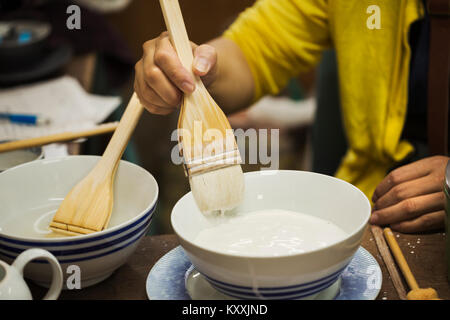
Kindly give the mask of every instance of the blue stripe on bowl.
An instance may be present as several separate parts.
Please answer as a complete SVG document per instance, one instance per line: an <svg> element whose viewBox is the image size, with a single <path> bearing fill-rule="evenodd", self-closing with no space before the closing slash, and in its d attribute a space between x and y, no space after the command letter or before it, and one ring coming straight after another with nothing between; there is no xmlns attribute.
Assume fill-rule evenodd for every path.
<svg viewBox="0 0 450 320"><path fill-rule="evenodd" d="M324 282L315 286L306 288L302 288L302 284L298 286L299 290L290 290L282 292L272 293L264 293L259 290L245 292L241 291L218 286L210 282L213 287L222 292L229 295L246 299L253 298L259 298L261 297L269 299L293 299L301 297L305 297L321 291L327 288L333 284L339 278L340 274L338 274Z"/></svg>
<svg viewBox="0 0 450 320"><path fill-rule="evenodd" d="M146 228L136 236L136 238L129 242L121 246L117 247L112 250L99 254L86 257L71 259L58 259L59 263L63 264L64 263L72 263L99 258L113 253L123 249L134 243L140 239L141 239L143 235L147 232L147 228ZM11 255L3 252L3 250L0 250L0 253L5 256L9 258L14 259L18 256L16 255ZM47 261L41 260L34 260L30 262L33 263L47 263Z"/></svg>
<svg viewBox="0 0 450 320"><path fill-rule="evenodd" d="M133 223L117 230L100 236L96 236L91 238L70 241L56 242L48 242L30 241L26 241L13 239L0 235L0 241L6 242L19 245L35 247L37 246L42 247L61 246L76 245L81 244L88 243L109 238L119 234L130 229L139 224L146 219L149 215L153 213L155 209L157 204L156 204L139 219Z"/></svg>
<svg viewBox="0 0 450 320"><path fill-rule="evenodd" d="M269 297L263 294L257 295L256 294L250 295L245 295L232 293L226 290L223 290L219 288L214 286L215 289L221 292L226 295L236 298L241 299L261 299L261 297L266 299L291 300L299 299L307 297L321 292L326 289L332 285L338 280L340 275L338 275L334 280L329 282L319 287L314 290L310 290L299 293L275 297Z"/></svg>
<svg viewBox="0 0 450 320"><path fill-rule="evenodd" d="M231 297L242 299L258 299L262 298L271 299L300 299L320 292L331 286L333 284L338 280L342 272L344 271L348 264L331 274L319 279L305 283L281 287L261 287L254 290L252 287L236 285L223 282L212 278L206 275L196 268L215 289Z"/></svg>
<svg viewBox="0 0 450 320"><path fill-rule="evenodd" d="M132 237L148 226L152 219L152 215L150 214L147 220L140 226L134 230L120 237L113 240L109 241L93 246L86 247L74 249L62 250L48 250L57 257L81 254L83 254L107 248L124 241ZM4 245L0 243L0 249L4 249L1 251L7 251L11 253L15 253L19 254L26 249L22 248L15 248ZM39 245L35 246L39 248Z"/></svg>
<svg viewBox="0 0 450 320"><path fill-rule="evenodd" d="M312 285L316 285L319 283L335 277L342 273L347 266L346 264L344 267L336 271L331 274L317 280L312 281L304 283L300 285L295 285L279 287L260 287L257 289L261 292L262 291L266 291L269 293L275 291L279 291L296 290L302 287L304 288ZM230 288L234 290L245 292L252 292L253 288L251 287L236 285L223 282L212 278L208 276L202 272L196 266L196 268L207 280L213 284L226 288Z"/></svg>
<svg viewBox="0 0 450 320"><path fill-rule="evenodd" d="M149 229L144 229L141 233L136 236L136 238L129 242L110 251L95 255L87 257L76 259L61 260L60 263L73 263L88 260L99 258L116 252L121 250L131 245L142 238L147 231Z"/></svg>

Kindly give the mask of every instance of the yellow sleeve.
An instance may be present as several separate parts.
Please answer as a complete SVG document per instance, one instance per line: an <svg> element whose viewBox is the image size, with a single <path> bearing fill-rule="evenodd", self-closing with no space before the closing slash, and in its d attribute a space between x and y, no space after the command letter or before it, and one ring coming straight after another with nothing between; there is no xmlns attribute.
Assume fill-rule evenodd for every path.
<svg viewBox="0 0 450 320"><path fill-rule="evenodd" d="M276 94L286 85L290 78L306 71L318 62L324 49L330 46L330 36L328 18L328 0L258 0L252 7L245 10L223 35L235 42L243 52L252 72L255 84L254 101L266 94Z"/></svg>

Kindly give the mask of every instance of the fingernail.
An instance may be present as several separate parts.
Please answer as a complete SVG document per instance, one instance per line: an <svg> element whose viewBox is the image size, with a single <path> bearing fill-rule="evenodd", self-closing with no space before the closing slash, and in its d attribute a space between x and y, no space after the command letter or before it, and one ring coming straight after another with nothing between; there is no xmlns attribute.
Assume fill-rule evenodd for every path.
<svg viewBox="0 0 450 320"><path fill-rule="evenodd" d="M372 214L370 218L370 223L372 224L376 224L378 221L378 216L376 214Z"/></svg>
<svg viewBox="0 0 450 320"><path fill-rule="evenodd" d="M192 92L194 89L195 88L193 84L189 82L185 81L186 82L183 82L181 86L183 91L188 92Z"/></svg>
<svg viewBox="0 0 450 320"><path fill-rule="evenodd" d="M210 63L207 59L200 57L199 57L195 59L194 68L198 71L202 73L204 73L208 72L210 67Z"/></svg>

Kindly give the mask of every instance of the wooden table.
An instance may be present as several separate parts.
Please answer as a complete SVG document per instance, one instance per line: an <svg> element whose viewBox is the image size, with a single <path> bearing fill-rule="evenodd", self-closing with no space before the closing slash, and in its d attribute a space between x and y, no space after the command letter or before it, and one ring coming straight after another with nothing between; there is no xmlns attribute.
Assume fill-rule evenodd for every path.
<svg viewBox="0 0 450 320"><path fill-rule="evenodd" d="M120 268L108 279L97 285L80 290L64 291L59 299L139 299L147 299L145 287L147 275L154 264L166 253L178 245L175 235L162 235L158 236L145 237L141 242L138 248L127 263ZM419 235L409 235L399 234L397 240L419 284L424 287L433 287L437 290L440 297L444 299L450 299L450 286L445 275L447 275L445 257L445 235L441 233ZM383 283L378 299L390 300L398 297L382 259L378 251L371 232L367 231L364 237L362 245L376 258L381 267L383 275ZM31 284L33 295L38 298L44 294L44 289Z"/></svg>

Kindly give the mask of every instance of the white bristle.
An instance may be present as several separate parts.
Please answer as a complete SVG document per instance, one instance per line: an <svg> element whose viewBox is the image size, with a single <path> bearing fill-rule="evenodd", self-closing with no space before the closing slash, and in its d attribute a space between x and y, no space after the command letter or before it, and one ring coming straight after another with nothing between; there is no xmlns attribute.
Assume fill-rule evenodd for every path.
<svg viewBox="0 0 450 320"><path fill-rule="evenodd" d="M189 178L192 193L197 204L201 212L206 213L219 210L223 212L234 208L242 202L244 195L244 177L242 169L240 165L233 165L231 166L195 175Z"/></svg>

